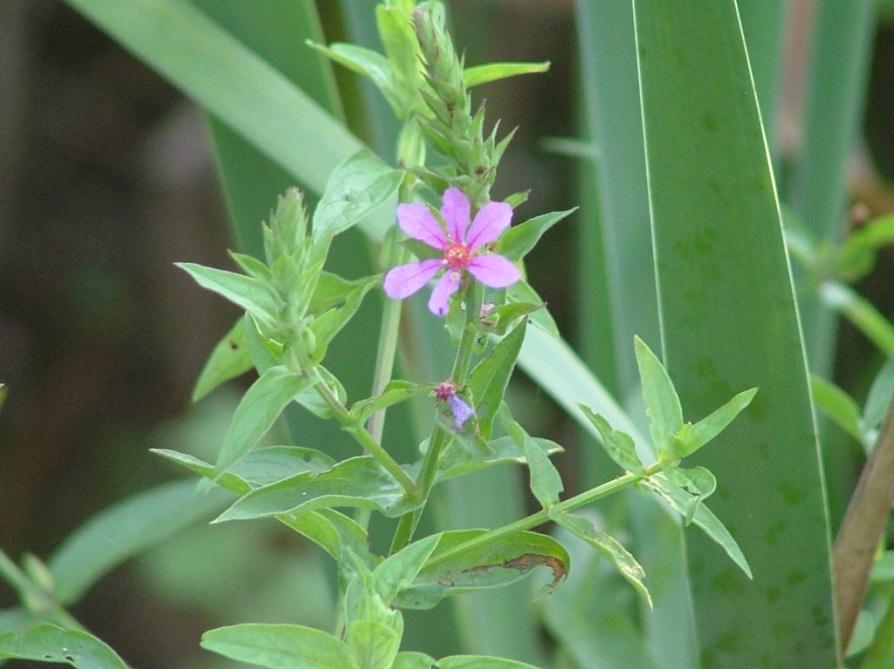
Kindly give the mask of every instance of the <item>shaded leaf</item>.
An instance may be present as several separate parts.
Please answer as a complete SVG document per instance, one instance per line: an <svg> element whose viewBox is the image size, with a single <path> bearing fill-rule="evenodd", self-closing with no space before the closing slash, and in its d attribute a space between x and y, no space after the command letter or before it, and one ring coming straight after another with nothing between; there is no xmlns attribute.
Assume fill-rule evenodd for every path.
<svg viewBox="0 0 894 669"><path fill-rule="evenodd" d="M818 407L841 428L859 442L864 442L860 424L860 410L856 401L842 389L836 385L823 379L816 375L811 375L811 388L814 400Z"/></svg>
<svg viewBox="0 0 894 669"><path fill-rule="evenodd" d="M194 483L181 481L167 484L139 493L100 512L68 537L46 562L54 583L54 596L63 606L75 602L99 579L121 563L147 549L158 544L182 529L206 520L225 505L225 496L217 493L198 493Z"/></svg>
<svg viewBox="0 0 894 669"><path fill-rule="evenodd" d="M228 271L203 266L192 263L174 263L179 267L191 275L194 280L201 286L216 293L251 313L254 316L271 325L277 322L278 306L274 297L265 285L254 278Z"/></svg>
<svg viewBox="0 0 894 669"><path fill-rule="evenodd" d="M602 445L610 458L624 470L637 474L644 474L644 467L636 451L635 443L631 437L625 433L614 430L605 418L594 412L588 407L581 403L580 409L596 429L600 436Z"/></svg>
<svg viewBox="0 0 894 669"><path fill-rule="evenodd" d="M445 455L436 478L438 482L455 478L496 465L508 463L526 464L527 460L523 448L517 444L513 438L506 436L489 441L488 446L491 452L481 457L472 457L467 450L452 449ZM531 440L534 446L542 451L545 456L563 452L563 448L555 442L544 438L532 437Z"/></svg>
<svg viewBox="0 0 894 669"><path fill-rule="evenodd" d="M468 386L475 403L475 411L481 435L485 439L490 438L494 417L502 402L508 382L511 376L524 339L527 320L525 318L517 327L495 346L492 352L478 363L471 373Z"/></svg>
<svg viewBox="0 0 894 669"><path fill-rule="evenodd" d="M529 319L531 323L535 325L556 339L560 338L558 328L552 316L546 307L545 303L538 294L523 278L506 288L506 296L512 302L518 302L532 304L543 304L544 308L536 310L530 313Z"/></svg>
<svg viewBox="0 0 894 669"><path fill-rule="evenodd" d="M873 382L867 397L863 415L863 428L869 430L876 428L880 425L891 403L894 399L894 358L885 363Z"/></svg>
<svg viewBox="0 0 894 669"><path fill-rule="evenodd" d="M274 366L265 371L248 390L241 400L235 411L220 451L216 465L217 472L223 472L252 449L270 428L286 406L292 401L299 392L317 381L317 377L313 375L302 376L294 373L282 366Z"/></svg>
<svg viewBox="0 0 894 669"><path fill-rule="evenodd" d="M411 584L435 549L440 539L438 535L432 535L410 544L386 559L375 569L372 576L376 590L386 604L390 603L399 593Z"/></svg>
<svg viewBox="0 0 894 669"><path fill-rule="evenodd" d="M0 658L12 658L67 664L78 669L127 669L127 665L108 645L87 632L64 629L55 625L43 624L18 633L14 632L0 634Z"/></svg>
<svg viewBox="0 0 894 669"><path fill-rule="evenodd" d="M352 280L346 279L330 272L323 271L319 274L316 285L309 304L308 310L311 315L318 315L345 302L349 295L356 288L366 283L369 279L368 277Z"/></svg>
<svg viewBox="0 0 894 669"><path fill-rule="evenodd" d="M213 349L197 380L192 393L192 401L196 402L223 383L239 376L252 368L252 364L245 333L245 320L241 317Z"/></svg>
<svg viewBox="0 0 894 669"><path fill-rule="evenodd" d="M430 392L431 387L400 379L390 381L379 395L356 402L351 408L350 413L358 423L364 423L376 412L407 400Z"/></svg>
<svg viewBox="0 0 894 669"><path fill-rule="evenodd" d="M652 600L649 592L643 581L646 575L642 567L633 556L622 544L609 534L596 528L591 521L585 516L566 513L551 514L551 519L596 549L611 561L620 574L630 583L648 606L652 609Z"/></svg>
<svg viewBox="0 0 894 669"><path fill-rule="evenodd" d="M213 522L248 519L282 514L306 509L344 506L375 509L389 516L395 516L416 507L419 503L411 503L403 499L403 489L371 457L361 456L342 461L330 470L319 474L310 472L299 474L271 485L259 488L241 498Z"/></svg>
<svg viewBox="0 0 894 669"><path fill-rule="evenodd" d="M399 652L391 669L431 669L435 664L435 660L429 656L418 652Z"/></svg>
<svg viewBox="0 0 894 669"><path fill-rule="evenodd" d="M318 363L324 359L329 345L334 337L345 327L358 310L365 296L372 287L377 284L379 277L375 276L368 279L353 289L347 296L343 305L328 310L312 321L309 329L315 335L316 343L313 353L313 360Z"/></svg>
<svg viewBox="0 0 894 669"><path fill-rule="evenodd" d="M474 655L463 655L461 656L452 656L443 658L438 661L437 665L439 669L538 669L532 665L523 662L494 657Z"/></svg>
<svg viewBox="0 0 894 669"><path fill-rule="evenodd" d="M488 530L456 530L442 533L437 547L411 587L403 591L394 601L394 605L403 608L425 609L434 607L443 597L511 584L526 576L536 567L547 567L552 573L554 586L565 577L571 563L566 549L552 537L534 532L520 532L502 538L499 542L471 547L457 552L459 546L486 534Z"/></svg>
<svg viewBox="0 0 894 669"><path fill-rule="evenodd" d="M295 625L242 624L214 629L203 634L200 646L206 649L232 659L272 669L350 669L355 666L346 645L334 636L312 628Z"/></svg>
<svg viewBox="0 0 894 669"><path fill-rule="evenodd" d="M378 208L393 198L403 178L403 172L390 167L378 159L368 149L362 149L348 158L336 168L329 180L313 216L312 230L315 237L340 233L355 225Z"/></svg>

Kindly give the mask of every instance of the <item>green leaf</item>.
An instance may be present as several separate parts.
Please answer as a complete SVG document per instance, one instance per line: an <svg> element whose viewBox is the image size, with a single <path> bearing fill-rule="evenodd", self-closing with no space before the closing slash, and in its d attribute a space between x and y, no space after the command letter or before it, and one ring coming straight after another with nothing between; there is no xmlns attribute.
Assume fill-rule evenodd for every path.
<svg viewBox="0 0 894 669"><path fill-rule="evenodd" d="M108 645L87 632L66 629L48 624L42 624L18 633L13 632L0 634L0 657L67 664L78 669L127 669L127 665Z"/></svg>
<svg viewBox="0 0 894 669"><path fill-rule="evenodd" d="M577 207L568 210L543 214L508 229L500 238L495 247L495 252L515 262L522 260L537 244L545 232L558 222L576 211Z"/></svg>
<svg viewBox="0 0 894 669"><path fill-rule="evenodd" d="M842 389L833 383L826 381L818 376L811 374L811 388L816 405L841 428L859 442L863 444L863 437L860 422L861 418L859 406L856 401Z"/></svg>
<svg viewBox="0 0 894 669"><path fill-rule="evenodd" d="M192 456L174 451L153 448L154 452L168 459L238 495L244 495L252 490L302 471L320 471L330 459L319 451L297 447L273 446L255 450L237 463L227 472L215 478L215 471L212 465ZM278 515L277 520L314 542L339 561L345 557L344 547L367 562L371 562L366 531L353 520L333 509L319 509Z"/></svg>
<svg viewBox="0 0 894 669"><path fill-rule="evenodd" d="M463 655L459 656L452 656L440 659L437 664L438 669L538 669L532 665L518 661L486 656L472 655Z"/></svg>
<svg viewBox="0 0 894 669"><path fill-rule="evenodd" d="M692 536L688 549L702 667L731 669L760 666L772 645L774 663L780 666L837 666L828 515L801 336L812 328L806 321L799 322L774 183L736 3L730 0L702 3L635 0L635 20L652 227L665 361L682 402L693 415L706 415L742 388L760 387L746 421L733 423L710 447L697 452L695 463L707 466L719 478L721 493L711 498L719 517L730 524L755 570L754 584L740 574L701 536ZM785 594L771 603L765 594L778 586ZM693 522L704 519L705 505L701 503ZM797 587L785 586L785 578L797 579ZM828 212L840 223L842 212Z"/></svg>
<svg viewBox="0 0 894 669"><path fill-rule="evenodd" d="M422 653L416 652L399 652L392 666L392 669L431 669L435 664L435 660L431 657Z"/></svg>
<svg viewBox="0 0 894 669"><path fill-rule="evenodd" d="M857 281L871 272L875 264L877 254L879 250L894 243L894 216L889 215L871 221L848 236L844 243L838 251L836 261L836 274L846 281L851 282Z"/></svg>
<svg viewBox="0 0 894 669"><path fill-rule="evenodd" d="M620 574L631 584L651 610L652 600L649 592L643 581L646 575L642 567L628 550L618 541L606 532L596 529L591 520L585 516L566 513L551 514L551 519L600 552L611 561Z"/></svg>
<svg viewBox="0 0 894 669"><path fill-rule="evenodd" d="M749 564L736 541L717 517L703 504L699 504L693 514L691 519L694 524L704 531L709 538L719 545L749 578L753 578ZM656 474L644 480L642 484L657 494L679 513L685 517L691 512L692 495L669 481L661 474Z"/></svg>
<svg viewBox="0 0 894 669"><path fill-rule="evenodd" d="M439 535L432 535L423 539L413 542L398 552L390 556L379 565L373 572L373 581L376 590L386 604L390 603L401 591L409 587L435 549L440 539Z"/></svg>
<svg viewBox="0 0 894 669"><path fill-rule="evenodd" d="M523 279L522 279L509 286L506 290L506 296L512 302L517 302L529 304L545 304L536 291ZM532 323L556 339L560 338L558 328L553 318L546 307L531 312L529 318Z"/></svg>
<svg viewBox="0 0 894 669"><path fill-rule="evenodd" d="M345 279L335 274L323 270L319 276L308 310L313 315L319 315L332 308L344 303L348 296L357 288L369 281L369 277L352 280Z"/></svg>
<svg viewBox="0 0 894 669"><path fill-rule="evenodd" d="M547 72L550 66L548 61L539 62L492 63L466 68L463 72L464 85L468 88L511 77L520 75Z"/></svg>
<svg viewBox="0 0 894 669"><path fill-rule="evenodd" d="M386 5L376 6L376 18L379 35L392 68L392 81L398 104L394 106L395 114L400 118L409 118L411 114L425 108L419 92L427 85L422 74L422 58L412 22L412 11L408 6Z"/></svg>
<svg viewBox="0 0 894 669"><path fill-rule="evenodd" d="M8 387L4 384L0 383L0 411L2 411L3 406L6 400L8 393Z"/></svg>
<svg viewBox="0 0 894 669"><path fill-rule="evenodd" d="M756 387L739 393L719 408L684 431L686 435L684 439L673 438L673 455L678 458L686 457L704 446L722 432L744 409L748 407L757 392Z"/></svg>
<svg viewBox="0 0 894 669"><path fill-rule="evenodd" d="M511 584L526 576L537 567L547 567L552 573L552 587L564 578L570 566L570 560L566 549L552 537L534 532L519 532L502 538L499 542L460 549L461 545L486 534L487 530L476 529L443 532L437 547L411 587L403 591L394 601L394 605L403 608L430 609L446 596L454 595Z"/></svg>
<svg viewBox="0 0 894 669"><path fill-rule="evenodd" d="M355 225L393 198L403 178L403 172L390 167L378 159L368 149L362 149L352 155L337 167L330 178L322 197L314 213L312 228L315 237L340 233Z"/></svg>
<svg viewBox="0 0 894 669"><path fill-rule="evenodd" d="M442 461L436 478L438 482L460 477L496 465L509 463L522 464L527 462L523 448L511 437L505 436L491 441L487 443L491 452L483 457L477 457L470 455L468 451L459 449L450 449ZM548 439L533 437L532 441L535 447L540 449L545 456L565 451L559 444Z"/></svg>
<svg viewBox="0 0 894 669"><path fill-rule="evenodd" d="M481 435L485 439L490 438L494 417L502 402L508 382L511 376L525 336L527 319L524 319L517 327L495 346L492 352L478 363L471 373L468 386L475 403L475 411Z"/></svg>
<svg viewBox="0 0 894 669"><path fill-rule="evenodd" d="M594 412L582 403L579 407L598 432L603 446L610 458L624 470L637 474L643 474L645 469L636 451L636 447L633 438L623 432L615 431L604 417Z"/></svg>
<svg viewBox="0 0 894 669"><path fill-rule="evenodd" d="M361 283L347 295L343 306L330 309L312 321L310 328L316 338L316 344L313 354L313 360L320 363L325 357L328 347L332 340L348 323L358 310L365 296L373 286L378 284L379 276L374 276Z"/></svg>
<svg viewBox="0 0 894 669"><path fill-rule="evenodd" d="M330 470L319 474L303 473L255 490L241 498L213 522L220 522L256 518L282 514L306 509L344 506L375 509L389 516L396 516L419 505L404 500L403 489L371 457L361 456L342 461Z"/></svg>
<svg viewBox="0 0 894 669"><path fill-rule="evenodd" d="M222 473L252 449L270 428L286 406L292 401L299 392L317 381L316 377L311 375L303 376L291 372L283 366L274 366L264 372L246 392L235 411L220 451L216 465L217 472Z"/></svg>
<svg viewBox="0 0 894 669"><path fill-rule="evenodd" d="M232 272L206 267L192 263L174 263L179 267L191 275L199 285L220 295L246 310L257 318L271 325L277 323L278 306L274 297L265 285L253 278Z"/></svg>
<svg viewBox="0 0 894 669"><path fill-rule="evenodd" d="M657 357L639 337L635 337L635 353L641 381L643 397L650 422L650 430L654 444L659 454L671 447L671 439L683 425L682 409L678 395L664 366Z"/></svg>
<svg viewBox="0 0 894 669"><path fill-rule="evenodd" d="M364 669L391 669L392 665L400 647L401 637L393 627L377 620L368 619L355 621L349 624L347 630L347 643L354 659L354 666Z"/></svg>
<svg viewBox="0 0 894 669"><path fill-rule="evenodd" d="M369 78L390 102L392 106L396 106L397 101L392 83L391 66L387 58L380 53L355 44L345 43L335 43L325 46L308 41L309 46L318 50L335 62L357 73Z"/></svg>
<svg viewBox="0 0 894 669"><path fill-rule="evenodd" d="M883 366L873 382L869 392L864 409L862 425L868 430L878 427L881 423L894 397L894 359L889 359Z"/></svg>
<svg viewBox="0 0 894 669"><path fill-rule="evenodd" d="M257 280L263 284L271 284L273 276L270 270L264 262L250 255L232 251L228 251L230 256L248 276Z"/></svg>
<svg viewBox="0 0 894 669"><path fill-rule="evenodd" d="M531 491L543 508L547 508L559 502L559 495L564 489L560 474L542 448L518 424L513 421L505 426L511 438L523 449L527 466L529 470Z"/></svg>
<svg viewBox="0 0 894 669"><path fill-rule="evenodd" d="M245 320L240 318L214 348L200 374L194 388L191 401L196 402L223 383L239 376L252 368L252 364L245 333Z"/></svg>
<svg viewBox="0 0 894 669"><path fill-rule="evenodd" d="M545 307L542 303L538 304L519 302L510 302L499 306L490 311L481 318L481 324L488 328L492 328L495 333L501 336L506 334L509 329L517 325L521 317L526 316Z"/></svg>
<svg viewBox="0 0 894 669"><path fill-rule="evenodd" d="M888 357L894 357L894 326L872 304L846 285L833 282L826 282L819 288L824 303L838 311L843 315L868 338Z"/></svg>
<svg viewBox="0 0 894 669"><path fill-rule="evenodd" d="M707 468L699 466L691 469L675 468L668 468L663 472L668 481L690 495L690 499L686 503L684 518L684 525L689 526L698 510L702 501L714 493L717 485L716 478Z"/></svg>
<svg viewBox="0 0 894 669"><path fill-rule="evenodd" d="M379 411L421 395L431 392L430 387L405 380L392 380L386 385L381 394L355 403L351 408L350 412L357 423L364 423L374 414Z"/></svg>
<svg viewBox="0 0 894 669"><path fill-rule="evenodd" d="M193 482L174 482L135 495L97 514L64 541L47 562L54 584L54 596L63 606L75 602L101 577L126 560L163 541L182 529L206 520L224 506L225 498L217 493L198 493Z"/></svg>
<svg viewBox="0 0 894 669"><path fill-rule="evenodd" d="M309 386L297 394L294 400L300 404L313 414L325 420L331 419L333 415L332 411L327 402L322 398L317 390L314 386ZM340 402L344 403L346 399L346 391L340 381L325 367L318 364L315 369L322 382L326 383L336 396Z"/></svg>
<svg viewBox="0 0 894 669"><path fill-rule="evenodd" d="M334 636L312 628L295 625L242 624L213 629L202 635L201 647L231 659L273 669L349 669L356 667L345 644Z"/></svg>

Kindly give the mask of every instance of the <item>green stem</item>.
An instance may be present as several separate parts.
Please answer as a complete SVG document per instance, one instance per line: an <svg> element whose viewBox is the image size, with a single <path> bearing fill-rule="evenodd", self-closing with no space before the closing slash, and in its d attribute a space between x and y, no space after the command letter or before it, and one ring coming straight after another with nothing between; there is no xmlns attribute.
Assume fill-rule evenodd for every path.
<svg viewBox="0 0 894 669"><path fill-rule="evenodd" d="M424 457L417 483L423 497L423 505L401 516L392 541L391 552L396 552L409 543L417 527L435 481L443 449L449 444L451 437L450 433L439 425L432 433L428 449ZM454 363L451 380L460 386L465 384L470 370L475 341L474 323L478 319L483 295L483 288L474 282L468 290L466 325Z"/></svg>
<svg viewBox="0 0 894 669"><path fill-rule="evenodd" d="M505 537L535 528L549 521L552 515L570 512L590 504L642 481L661 470L661 465L657 463L647 468L642 474L627 473L617 478L568 499L555 505L549 510L545 509L457 545L439 554L426 564L426 570L465 551L497 542Z"/></svg>
<svg viewBox="0 0 894 669"><path fill-rule="evenodd" d="M420 490L415 482L369 432L361 425L357 423L344 406L332 392L326 383L320 381L315 387L320 396L327 404L342 427L374 458L381 464L404 489L409 497L416 499L420 499Z"/></svg>
<svg viewBox="0 0 894 669"><path fill-rule="evenodd" d="M40 614L49 615L51 619L67 628L86 632L86 628L58 603L52 595L35 584L4 552L0 549L0 574L18 593L22 602L28 609Z"/></svg>

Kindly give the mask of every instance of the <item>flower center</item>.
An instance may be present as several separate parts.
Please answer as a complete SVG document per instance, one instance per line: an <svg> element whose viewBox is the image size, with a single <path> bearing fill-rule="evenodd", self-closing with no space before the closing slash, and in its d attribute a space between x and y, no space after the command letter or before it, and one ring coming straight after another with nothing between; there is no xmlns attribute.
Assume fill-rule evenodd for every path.
<svg viewBox="0 0 894 669"><path fill-rule="evenodd" d="M471 256L471 252L463 243L452 243L444 250L444 258L452 269L457 270L465 268L469 261Z"/></svg>

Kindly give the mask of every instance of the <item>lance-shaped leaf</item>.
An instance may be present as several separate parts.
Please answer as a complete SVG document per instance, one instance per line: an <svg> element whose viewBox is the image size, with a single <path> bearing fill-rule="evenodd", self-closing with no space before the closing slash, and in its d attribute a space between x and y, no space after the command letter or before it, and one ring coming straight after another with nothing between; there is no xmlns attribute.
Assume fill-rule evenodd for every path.
<svg viewBox="0 0 894 669"><path fill-rule="evenodd" d="M536 291L523 279L521 279L507 288L506 293L507 299L511 302L516 302L530 304L541 304L545 306L544 302ZM556 339L560 339L558 328L552 316L547 308L531 311L529 318L532 323ZM552 353L558 353L554 349ZM546 348L552 348L550 345Z"/></svg>
<svg viewBox="0 0 894 669"><path fill-rule="evenodd" d="M358 423L364 423L374 414L379 411L418 396L431 392L431 387L404 380L397 379L390 381L379 395L356 402L351 408L350 413Z"/></svg>
<svg viewBox="0 0 894 669"><path fill-rule="evenodd" d="M314 213L312 228L315 237L340 233L355 225L394 197L403 177L403 172L390 167L377 158L366 148L352 155L335 169L328 182L322 197Z"/></svg>
<svg viewBox="0 0 894 669"><path fill-rule="evenodd" d="M568 210L548 213L533 218L510 228L500 237L495 248L495 252L515 262L522 260L536 245L544 234L554 225L576 211L577 207Z"/></svg>
<svg viewBox="0 0 894 669"><path fill-rule="evenodd" d="M399 102L396 97L392 81L391 66L387 58L379 52L354 44L346 43L333 43L327 46L308 41L309 46L320 51L335 62L357 73L367 77L374 83L393 107L397 108Z"/></svg>
<svg viewBox="0 0 894 669"><path fill-rule="evenodd" d="M54 585L53 595L63 606L75 602L99 579L124 561L161 542L184 528L205 521L219 511L226 503L225 495L216 493L206 494L197 492L194 482L181 482L167 484L137 494L102 511L69 536L47 561Z"/></svg>
<svg viewBox="0 0 894 669"><path fill-rule="evenodd" d="M750 668L765 663L769 646L777 666L836 666L837 658L830 570L828 517L799 322L774 183L736 4L733 0L705 2L635 0L635 23L655 259L665 361L684 406L695 415L706 415L741 388L760 387L746 420L735 421L712 445L693 456L717 475L722 494L711 498L719 517L729 523L754 569L754 585L741 575L703 538L690 531L689 562L703 668ZM702 503L693 520L697 525L706 508ZM770 601L771 592L785 593Z"/></svg>
<svg viewBox="0 0 894 669"><path fill-rule="evenodd" d="M865 430L871 430L877 428L881 423L889 406L894 398L894 359L889 359L882 368L873 382L867 397L863 413L862 425Z"/></svg>
<svg viewBox="0 0 894 669"><path fill-rule="evenodd" d="M244 326L244 319L240 318L213 349L196 382L192 395L192 401L196 402L225 382L239 376L252 368L252 362L247 343Z"/></svg>
<svg viewBox="0 0 894 669"><path fill-rule="evenodd" d="M685 518L691 514L691 521L702 530L713 541L717 543L748 577L752 579L752 572L747 560L738 544L720 520L703 504L699 504L694 512L692 507L693 497L691 493L670 482L663 474L656 474L644 480L641 484L656 493Z"/></svg>
<svg viewBox="0 0 894 669"><path fill-rule="evenodd" d="M392 626L375 619L364 619L350 622L347 628L346 641L354 662L353 666L364 669L391 669L400 647L401 636Z"/></svg>
<svg viewBox="0 0 894 669"><path fill-rule="evenodd" d="M607 533L596 528L588 517L566 513L551 514L551 519L597 550L610 560L619 572L634 588L651 610L652 600L649 592L643 581L646 575L642 567L628 550L616 539Z"/></svg>
<svg viewBox="0 0 894 669"><path fill-rule="evenodd" d="M548 455L530 436L523 428L508 415L508 407L504 404L501 408L501 421L511 439L523 450L527 466L529 470L529 481L531 491L543 508L548 508L559 502L559 495L564 489L560 474L550 460Z"/></svg>
<svg viewBox="0 0 894 669"><path fill-rule="evenodd" d="M332 418L333 414L329 404L320 395L316 387L310 386L305 388L296 395L295 400L313 414L325 420ZM342 404L346 401L347 394L345 389L337 377L325 367L318 364L315 369L322 382L326 384Z"/></svg>
<svg viewBox="0 0 894 669"><path fill-rule="evenodd" d="M214 629L202 634L201 647L231 659L273 669L359 669L353 661L346 644L336 637L316 629L295 625L242 624Z"/></svg>
<svg viewBox="0 0 894 669"><path fill-rule="evenodd" d="M861 417L859 405L851 396L840 387L817 376L811 375L811 388L815 402L818 408L841 428L859 442L863 443L863 437L861 429Z"/></svg>
<svg viewBox="0 0 894 669"><path fill-rule="evenodd" d="M313 508L339 507L343 506L374 509L390 516L395 516L419 506L404 499L403 490L371 457L361 456L342 461L330 470L322 473L302 473L276 483L256 489L239 500L213 522L248 519L275 515Z"/></svg>
<svg viewBox="0 0 894 669"><path fill-rule="evenodd" d="M67 664L78 669L127 669L125 662L106 644L89 633L82 631L64 629L55 625L43 624L17 633L13 632L0 634L0 658L20 659L63 664Z"/></svg>
<svg viewBox="0 0 894 669"><path fill-rule="evenodd" d="M683 458L693 453L718 436L744 409L748 407L757 392L756 387L739 393L715 411L693 425L686 424L672 439L672 456L679 458Z"/></svg>
<svg viewBox="0 0 894 669"><path fill-rule="evenodd" d="M223 472L252 449L269 429L288 404L301 391L317 381L316 375L301 375L291 372L283 366L274 366L263 373L248 390L237 407L221 448L216 465L218 473Z"/></svg>
<svg viewBox="0 0 894 669"><path fill-rule="evenodd" d="M343 303L354 290L369 281L368 277L353 280L349 280L331 272L322 271L319 276L307 310L312 315L317 316Z"/></svg>
<svg viewBox="0 0 894 669"><path fill-rule="evenodd" d="M846 285L835 282L825 282L820 288L820 294L825 304L837 310L843 315L868 338L888 357L894 357L894 327L880 311L870 302Z"/></svg>
<svg viewBox="0 0 894 669"><path fill-rule="evenodd" d="M191 275L199 285L218 294L246 310L257 318L271 325L277 322L278 306L273 295L267 287L256 279L241 274L203 266L192 263L175 263L179 267Z"/></svg>
<svg viewBox="0 0 894 669"><path fill-rule="evenodd" d="M650 430L655 447L659 454L670 447L672 437L679 431L683 424L682 409L678 395L664 366L658 358L639 337L635 337L635 349L636 359L642 385L642 393L650 423Z"/></svg>
<svg viewBox="0 0 894 669"><path fill-rule="evenodd" d="M547 72L551 64L547 61L541 62L499 62L464 68L463 77L464 84L468 88L519 75Z"/></svg>
<svg viewBox="0 0 894 669"><path fill-rule="evenodd" d="M472 371L468 386L475 403L475 411L481 435L486 439L490 438L494 418L502 402L508 382L511 376L524 339L527 320L526 318L515 329L496 345L490 355L484 357Z"/></svg>
<svg viewBox="0 0 894 669"><path fill-rule="evenodd" d="M389 603L403 590L410 586L436 547L440 539L439 535L433 535L414 542L389 557L376 567L372 575L374 587L385 603Z"/></svg>
<svg viewBox="0 0 894 669"><path fill-rule="evenodd" d="M861 228L849 235L837 253L835 269L836 274L846 281L851 282L857 281L871 272L875 264L879 250L894 243L894 216L889 215L869 222Z"/></svg>
<svg viewBox="0 0 894 669"><path fill-rule="evenodd" d="M461 548L465 544L486 534L487 530L476 529L443 532L437 547L410 588L403 591L394 601L394 605L403 608L425 609L434 607L443 597L511 584L526 576L537 567L547 567L552 573L552 587L564 578L570 566L570 559L566 549L552 537L534 532L520 532L501 538L499 542Z"/></svg>
<svg viewBox="0 0 894 669"><path fill-rule="evenodd" d="M644 467L636 451L635 443L632 437L623 432L614 430L604 417L594 412L588 407L582 404L578 406L586 417L597 430L604 448L609 457L624 470L641 475L644 471Z"/></svg>
<svg viewBox="0 0 894 669"><path fill-rule="evenodd" d="M358 310L366 294L378 281L378 277L371 277L353 289L347 296L343 305L330 309L312 321L309 329L314 335L316 343L313 353L313 360L318 363L324 359L329 345L334 337L345 327Z"/></svg>
<svg viewBox="0 0 894 669"><path fill-rule="evenodd" d="M482 457L472 456L466 449L450 449L442 461L436 479L439 482L459 477L497 465L509 463L526 464L527 460L525 450L511 437L505 436L490 441L487 445L491 451ZM563 452L563 447L551 440L532 436L531 441L534 447L542 451L544 457Z"/></svg>
<svg viewBox="0 0 894 669"><path fill-rule="evenodd" d="M190 455L162 449L153 449L154 452L168 459L238 495L244 495L254 489L299 472L308 471L320 471L331 467L332 460L324 454L313 449L285 446L272 446L254 451L234 465L231 470L217 477L212 465ZM346 549L366 563L372 563L366 531L352 519L332 509L317 509L277 515L277 520L314 542L334 558L341 561L348 553Z"/></svg>

